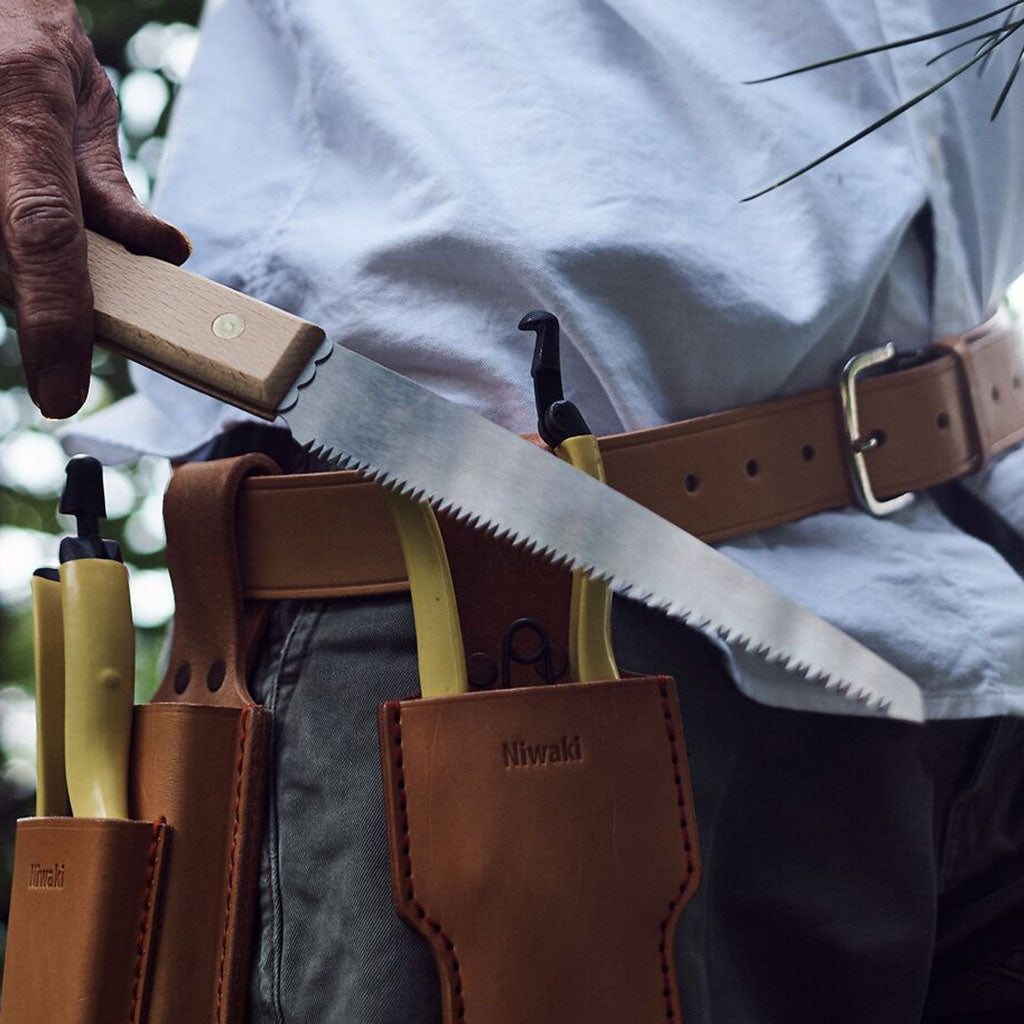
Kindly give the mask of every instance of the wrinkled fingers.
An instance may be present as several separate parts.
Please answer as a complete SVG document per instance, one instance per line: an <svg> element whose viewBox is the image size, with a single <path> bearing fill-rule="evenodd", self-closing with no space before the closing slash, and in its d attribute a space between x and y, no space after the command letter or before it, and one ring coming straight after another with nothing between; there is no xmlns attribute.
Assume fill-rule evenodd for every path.
<svg viewBox="0 0 1024 1024"><path fill-rule="evenodd" d="M87 393L92 339L92 295L86 267L86 240L73 151L82 58L66 38L46 38L25 26L0 43L0 238L6 251L15 296L19 338L27 384L35 401L47 416L64 417L79 409Z"/></svg>

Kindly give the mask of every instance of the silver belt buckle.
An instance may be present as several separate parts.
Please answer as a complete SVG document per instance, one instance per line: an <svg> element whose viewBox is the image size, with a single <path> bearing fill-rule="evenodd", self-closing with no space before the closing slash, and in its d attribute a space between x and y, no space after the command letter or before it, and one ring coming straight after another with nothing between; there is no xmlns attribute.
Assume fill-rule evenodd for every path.
<svg viewBox="0 0 1024 1024"><path fill-rule="evenodd" d="M890 342L884 345L855 355L847 362L842 371L839 384L845 434L851 477L857 503L863 510L876 517L885 517L903 509L913 501L914 495L909 492L884 501L877 498L870 482L864 453L879 446L881 440L877 434L862 435L860 425L856 386L858 376L867 369L892 362L896 356L895 346Z"/></svg>

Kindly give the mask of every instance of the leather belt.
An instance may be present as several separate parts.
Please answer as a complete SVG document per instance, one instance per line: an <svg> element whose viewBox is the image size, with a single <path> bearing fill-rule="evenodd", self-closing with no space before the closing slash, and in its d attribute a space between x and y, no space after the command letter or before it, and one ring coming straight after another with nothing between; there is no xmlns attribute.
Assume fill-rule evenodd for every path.
<svg viewBox="0 0 1024 1024"><path fill-rule="evenodd" d="M828 388L641 431L600 439L608 483L706 542L716 542L827 510L864 503L851 471L854 452L860 450L871 491L881 499L937 485L982 468L991 457L1024 439L1024 349L1016 326L992 320L976 330L940 343L914 363L852 381L859 412L859 437L851 437L838 390ZM239 499L239 551L246 596L252 599L315 598L390 593L405 589L404 563L388 512L373 486L350 472L250 477Z"/></svg>

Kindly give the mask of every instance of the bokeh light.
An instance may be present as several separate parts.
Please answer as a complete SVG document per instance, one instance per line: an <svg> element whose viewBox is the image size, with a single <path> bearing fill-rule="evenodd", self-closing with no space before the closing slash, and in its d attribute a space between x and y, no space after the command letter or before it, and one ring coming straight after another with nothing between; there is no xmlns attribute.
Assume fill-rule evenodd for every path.
<svg viewBox="0 0 1024 1024"><path fill-rule="evenodd" d="M50 435L34 430L13 430L0 443L0 483L43 497L51 495L62 487L66 457L59 443Z"/></svg>
<svg viewBox="0 0 1024 1024"><path fill-rule="evenodd" d="M133 70L122 80L119 91L122 127L127 135L135 137L147 137L155 131L170 99L170 88L166 79L158 72L146 70Z"/></svg>

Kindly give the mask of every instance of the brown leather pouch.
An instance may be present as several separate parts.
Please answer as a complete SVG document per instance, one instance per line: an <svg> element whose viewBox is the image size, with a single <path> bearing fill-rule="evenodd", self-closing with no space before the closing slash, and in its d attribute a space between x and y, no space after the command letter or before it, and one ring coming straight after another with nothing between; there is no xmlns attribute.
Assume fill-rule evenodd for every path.
<svg viewBox="0 0 1024 1024"><path fill-rule="evenodd" d="M235 1024L244 1020L248 989L248 976L271 716L261 708L227 708L157 702L137 708L133 746L132 811L139 814L159 812L174 822L175 841L165 887L160 949L154 965L148 1024L177 1024L183 1020L203 1024Z"/></svg>
<svg viewBox="0 0 1024 1024"><path fill-rule="evenodd" d="M673 938L680 913L696 887L700 868L692 799L674 682L661 676L618 681L522 688L389 702L379 712L381 753L387 803L393 889L398 912L429 942L440 970L445 1024L536 1024L539 1020L566 1024L650 1024L681 1019L673 965Z"/></svg>
<svg viewBox="0 0 1024 1024"><path fill-rule="evenodd" d="M2 1020L14 1024L138 1024L146 1020L158 934L170 830L163 822L58 818L31 818L18 822L11 903L10 932L4 971Z"/></svg>
<svg viewBox="0 0 1024 1024"><path fill-rule="evenodd" d="M3 997L3 1024L134 1022L149 1024L237 1024L244 1020L270 737L270 715L249 696L245 676L263 616L244 607L235 544L235 501L241 481L251 473L277 471L273 463L260 455L184 467L177 471L165 501L169 563L177 607L168 673L151 702L135 708L130 771L129 811L142 821L92 821L68 818L28 819L18 824L14 901ZM172 828L175 839L163 872L165 837Z"/></svg>
<svg viewBox="0 0 1024 1024"><path fill-rule="evenodd" d="M245 1016L270 737L270 714L251 700L246 683L248 660L258 637L262 615L245 612L236 555L235 508L238 488L248 474L276 471L277 467L262 455L236 459L183 466L176 471L165 500L169 566L177 603L172 648L165 679L151 702L136 709L131 764L130 808L139 817L163 816L174 826L175 840L166 885L160 949L154 965L148 1024L238 1024Z"/></svg>
<svg viewBox="0 0 1024 1024"><path fill-rule="evenodd" d="M0 1019L6 1024L132 1024L176 1024L181 1021L235 1024L244 1020L269 738L270 714L256 706L240 708L157 702L135 708L130 809L135 816L156 816L157 822L55 818L24 819L17 824L10 927ZM173 849L165 855L169 832L174 831ZM173 830L159 818L174 821Z"/></svg>

